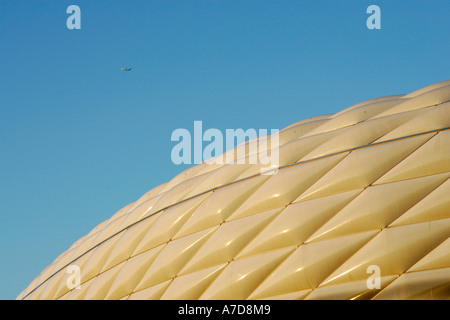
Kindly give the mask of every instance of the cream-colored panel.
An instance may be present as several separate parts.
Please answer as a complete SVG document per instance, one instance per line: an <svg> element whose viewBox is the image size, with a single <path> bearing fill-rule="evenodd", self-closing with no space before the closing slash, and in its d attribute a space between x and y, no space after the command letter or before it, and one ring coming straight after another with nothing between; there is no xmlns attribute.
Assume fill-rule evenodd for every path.
<svg viewBox="0 0 450 320"><path fill-rule="evenodd" d="M347 111L336 116L309 133L309 135L325 132L345 127L352 126L360 122L362 122L392 107L399 104L400 101L396 99L392 99L373 103L360 106L356 108Z"/></svg>
<svg viewBox="0 0 450 320"><path fill-rule="evenodd" d="M303 290L286 294L276 296L260 299L261 300L302 300L313 290L309 289L306 289L308 290Z"/></svg>
<svg viewBox="0 0 450 320"><path fill-rule="evenodd" d="M202 204L199 208L183 226L180 230L174 237L174 239L180 237L221 224L270 177L268 176L257 176L218 189L213 192Z"/></svg>
<svg viewBox="0 0 450 320"><path fill-rule="evenodd" d="M415 111L406 112L402 114L396 114L384 117L366 121L356 126L352 126L344 129L344 130L334 137L329 139L324 143L305 156L302 160L311 159L329 154L367 145L375 141L379 138L405 122L423 112L423 110L413 110Z"/></svg>
<svg viewBox="0 0 450 320"><path fill-rule="evenodd" d="M406 98L410 98L415 97L426 92L439 88L450 85L450 80L445 80L447 81L443 81L432 84L419 89L412 92L404 96Z"/></svg>
<svg viewBox="0 0 450 320"><path fill-rule="evenodd" d="M443 268L450 268L450 238L449 238L435 248L429 253L409 269L408 272L422 271L425 270Z"/></svg>
<svg viewBox="0 0 450 320"><path fill-rule="evenodd" d="M280 132L286 131L290 129L299 125L305 124L316 121L320 121L324 122L330 119L334 114L324 114L320 115L311 117L298 121L295 122L280 130Z"/></svg>
<svg viewBox="0 0 450 320"><path fill-rule="evenodd" d="M216 156L211 159L208 159L210 165L219 166L219 168L226 164L237 163L246 163L242 159L248 157L251 152L255 152L258 148L259 141L259 137L254 138L244 142L240 143L234 147L226 151L222 154Z"/></svg>
<svg viewBox="0 0 450 320"><path fill-rule="evenodd" d="M370 187L365 190L354 200L347 206L323 225L307 240L308 242L332 238L359 232L385 228L393 221L414 205L418 201L424 197L450 177L450 173L443 174L426 177Z"/></svg>
<svg viewBox="0 0 450 320"><path fill-rule="evenodd" d="M21 299L28 299L32 296L36 296L35 292L36 292L39 288L41 292L43 289L42 285L45 280L46 279L41 279L40 276L39 276L34 279L24 291L22 291L20 300Z"/></svg>
<svg viewBox="0 0 450 320"><path fill-rule="evenodd" d="M122 263L97 276L87 291L84 297L85 300L104 300L106 297L110 288L121 269L126 262L122 262Z"/></svg>
<svg viewBox="0 0 450 320"><path fill-rule="evenodd" d="M71 290L71 288L69 288L68 281L73 285L72 279L75 275L75 271L70 268L74 267L78 267L80 271L80 285L87 281L83 277L83 272L84 268L92 253L91 251L85 254L75 261L74 261L68 266L58 272L55 276L59 276L59 283L54 287L58 290L55 291L52 299L57 299Z"/></svg>
<svg viewBox="0 0 450 320"><path fill-rule="evenodd" d="M257 213L288 205L292 201L300 194L315 182L315 181L343 159L349 153L342 153L314 161L302 163L282 168L275 174L271 176L267 182L260 188L239 208L231 215L230 220L236 219Z"/></svg>
<svg viewBox="0 0 450 320"><path fill-rule="evenodd" d="M46 297L41 297L41 294L45 287L45 282L44 282L35 287L34 289L30 290L24 298L24 300L37 300L42 299L40 300L45 300Z"/></svg>
<svg viewBox="0 0 450 320"><path fill-rule="evenodd" d="M210 196L211 192L203 195L196 197L164 210L156 221L145 235L136 249L135 254L145 251L169 241L178 231L187 220L197 209L206 198Z"/></svg>
<svg viewBox="0 0 450 320"><path fill-rule="evenodd" d="M398 101L398 105L399 104L404 101L405 95L396 95L386 96L375 98L367 100L357 103L338 112L333 115L331 115L331 118L339 117L341 115L350 111L361 107L379 103L381 102L385 102L390 103L390 101Z"/></svg>
<svg viewBox="0 0 450 320"><path fill-rule="evenodd" d="M207 177L207 175L200 175L202 176L197 176L190 179L179 184L170 190L165 193L155 204L152 208L147 214L148 215L155 213L159 211L175 204L185 199L187 194Z"/></svg>
<svg viewBox="0 0 450 320"><path fill-rule="evenodd" d="M50 265L44 269L35 279L29 286L26 290L25 295L29 296L28 295L33 291L36 291L37 291L38 288L41 293L45 285L45 282L48 278L48 276L44 278L42 275L43 271L44 271L50 267ZM53 265L51 265L51 268L53 268ZM37 294L34 292L34 296L35 295Z"/></svg>
<svg viewBox="0 0 450 320"><path fill-rule="evenodd" d="M311 136L292 141L280 147L279 152L279 165L282 166L288 165L297 162L301 159L304 160L309 160L313 157L306 157L307 154L314 149L320 146L327 141L347 130L347 128L343 128Z"/></svg>
<svg viewBox="0 0 450 320"><path fill-rule="evenodd" d="M76 247L74 246L72 246L67 250L64 251L50 264L54 267L65 255L68 260L69 259L72 257L71 255L67 256L66 255L69 251L71 251L73 256L73 252L74 252Z"/></svg>
<svg viewBox="0 0 450 320"><path fill-rule="evenodd" d="M85 235L83 236L72 244L66 251L72 251L70 250L77 248L75 247L79 247L79 245L85 241L88 236L91 236L89 235ZM54 261L54 262L60 258L60 256L58 256Z"/></svg>
<svg viewBox="0 0 450 320"><path fill-rule="evenodd" d="M255 175L268 172L273 171L278 167L289 165L299 161L302 158L310 151L326 141L326 140L332 138L347 129L342 127L342 129L338 129L328 132L317 134L289 142L284 145L280 145L278 152L278 157L270 158L271 154L263 153L259 155L258 163L251 166L238 177L238 180ZM266 159L270 160L266 164L260 163L259 159ZM246 163L250 163L249 159L245 159ZM303 159L307 161L311 159ZM273 163L269 163L271 159ZM278 158L278 161L275 160Z"/></svg>
<svg viewBox="0 0 450 320"><path fill-rule="evenodd" d="M267 134L262 134L259 136L248 140L242 143L240 143L235 147L225 152L223 156L219 156L224 162L229 163L253 163L248 161L243 160L253 155L255 155L259 152L263 151L266 152L271 149L271 141L275 141L277 142L276 146L278 147L280 145L279 141L280 139L279 137L280 133L278 132L270 133L270 130L268 130Z"/></svg>
<svg viewBox="0 0 450 320"><path fill-rule="evenodd" d="M161 252L166 245L162 245L152 249L131 258L125 261L125 264L118 274L116 278L113 282L106 299L113 300L121 298L125 296L134 291L136 287L141 280L144 276L150 266Z"/></svg>
<svg viewBox="0 0 450 320"><path fill-rule="evenodd" d="M422 110L426 112L417 113L417 111L413 112L417 114L417 116L398 127L377 140L377 142L385 141L398 138L429 131L450 127L450 101L437 106L425 109ZM419 109L418 111L423 111Z"/></svg>
<svg viewBox="0 0 450 320"><path fill-rule="evenodd" d="M252 164L250 167L238 176L237 180L249 177L258 174L265 173L269 171L276 170L280 166L279 161L279 149L280 145L277 141L278 134L276 133L272 135L266 135L258 138L258 143L250 146L254 152L250 153L243 157L238 155L235 160L228 160L228 163L247 164Z"/></svg>
<svg viewBox="0 0 450 320"><path fill-rule="evenodd" d="M66 251L62 256L60 256L58 260L51 264L42 271L40 275L39 274L40 279L39 283L42 283L56 272L63 268L67 265L72 261L71 258L75 249L71 249L73 250Z"/></svg>
<svg viewBox="0 0 450 320"><path fill-rule="evenodd" d="M169 242L162 252L158 256L153 264L149 268L145 275L139 283L135 290L140 290L157 284L163 282L176 276L185 265L195 254L198 250L208 239L217 228L218 227L212 227L212 228Z"/></svg>
<svg viewBox="0 0 450 320"><path fill-rule="evenodd" d="M446 130L438 133L431 139L421 147L400 163L389 171L375 182L375 184L379 184L402 180L410 179L423 176L436 174L450 171L450 148L448 147L450 144L450 130Z"/></svg>
<svg viewBox="0 0 450 320"><path fill-rule="evenodd" d="M166 184L168 183L166 182L167 183L163 183L151 189L140 197L139 199L135 201L129 211L131 211L133 210L145 202L146 202L151 199L153 199L162 194Z"/></svg>
<svg viewBox="0 0 450 320"><path fill-rule="evenodd" d="M97 245L102 242L117 234L120 230L121 232L122 228L120 228L122 222L126 217L126 215L122 215L122 216L112 221L105 226L102 230L97 233L97 237L95 239L92 243L93 246Z"/></svg>
<svg viewBox="0 0 450 320"><path fill-rule="evenodd" d="M95 234L85 238L85 240L76 247L74 249L72 254L69 259L69 260L73 260L76 259L81 256L94 246L94 242L96 238Z"/></svg>
<svg viewBox="0 0 450 320"><path fill-rule="evenodd" d="M207 166L204 164L196 164L181 172L166 183L165 183L164 187L160 190L160 193L166 193L166 192L171 190L178 185L194 177L199 176L211 169L211 166Z"/></svg>
<svg viewBox="0 0 450 320"><path fill-rule="evenodd" d="M128 300L155 300L160 299L163 294L172 281L172 279L171 279L157 285L135 292L133 292L130 296Z"/></svg>
<svg viewBox="0 0 450 320"><path fill-rule="evenodd" d="M67 265L69 263L74 260L74 252L78 249L76 248L72 248L74 249L67 250L61 255L56 259L46 268L40 273L41 280L43 280L49 277L56 272Z"/></svg>
<svg viewBox="0 0 450 320"><path fill-rule="evenodd" d="M390 169L410 154L433 136L436 133L434 133L413 137L403 141L397 141L370 146L352 151L347 157L321 178L297 199L304 200L312 199L350 190L368 186Z"/></svg>
<svg viewBox="0 0 450 320"><path fill-rule="evenodd" d="M324 123L330 119L321 119L323 120L318 120L301 123L286 128L279 131L279 142L280 146L281 146L291 141L298 139L319 126Z"/></svg>
<svg viewBox="0 0 450 320"><path fill-rule="evenodd" d="M197 166L201 166L201 170L198 172L196 176L205 175L203 176L207 177L215 171L221 168L225 165L226 162L223 163L225 164L210 163L206 163L203 161L202 163Z"/></svg>
<svg viewBox="0 0 450 320"><path fill-rule="evenodd" d="M194 300L198 299L201 295L211 283L211 282L215 280L218 275L224 268L228 264L221 264L223 265L216 266L209 268L205 269L182 276L176 277L160 299L165 300Z"/></svg>
<svg viewBox="0 0 450 320"><path fill-rule="evenodd" d="M58 300L69 300L67 299L69 295L71 292L72 291L70 291L66 293L62 296L57 299Z"/></svg>
<svg viewBox="0 0 450 320"><path fill-rule="evenodd" d="M200 297L201 300L240 300L247 299L251 293L265 277L295 249L295 247L291 247L248 258L232 261Z"/></svg>
<svg viewBox="0 0 450 320"><path fill-rule="evenodd" d="M158 195L142 203L138 206L129 212L126 217L122 222L120 226L120 229L124 229L142 219L147 216L148 216L154 205L163 195Z"/></svg>
<svg viewBox="0 0 450 320"><path fill-rule="evenodd" d="M429 194L429 195L422 199L414 206L396 220L389 226L397 226L416 223L449 218L450 198L448 195L450 194L450 180L447 180L435 190Z"/></svg>
<svg viewBox="0 0 450 320"><path fill-rule="evenodd" d="M199 194L235 181L241 174L251 166L251 164L236 164L228 164L218 169L213 172L187 195L187 197L191 197Z"/></svg>
<svg viewBox="0 0 450 320"><path fill-rule="evenodd" d="M102 271L103 267L119 238L119 235L104 242L92 250L92 252L89 258L83 268L82 273L82 281L86 281L98 275Z"/></svg>
<svg viewBox="0 0 450 320"><path fill-rule="evenodd" d="M41 295L41 299L46 300L51 300L55 299L56 294L57 290L62 278L64 278L64 274L66 273L61 271L54 274L44 283L43 284L43 289Z"/></svg>
<svg viewBox="0 0 450 320"><path fill-rule="evenodd" d="M72 290L62 297L61 296L61 300L83 300L88 290L94 281L96 279L94 278L82 284L81 284L79 289Z"/></svg>
<svg viewBox="0 0 450 320"><path fill-rule="evenodd" d="M111 215L110 221L112 221L130 212L135 206L136 202L132 202L122 208L118 211L112 216Z"/></svg>
<svg viewBox="0 0 450 320"><path fill-rule="evenodd" d="M370 299L378 293L393 281L399 277L394 275L392 276L386 276L380 278L380 289L374 288L369 288L366 280L351 282L340 284L322 287L313 290L311 294L307 296L305 300L358 300L363 297L366 299Z"/></svg>
<svg viewBox="0 0 450 320"><path fill-rule="evenodd" d="M382 276L400 274L404 272L450 235L450 219L442 220L385 229L350 258L323 282L322 285L328 285L363 280L368 278L367 268L373 265L378 266Z"/></svg>
<svg viewBox="0 0 450 320"><path fill-rule="evenodd" d="M365 104L353 109L349 110L345 110L345 112L340 113L333 118L330 122L330 125L332 121L339 122L345 125L349 125L359 123L365 121L386 110L391 108L396 105L404 101L401 99L397 99L388 99L381 101L377 101L369 104Z"/></svg>
<svg viewBox="0 0 450 320"><path fill-rule="evenodd" d="M237 257L243 257L262 253L294 245L298 245L302 243L322 225L357 196L363 189L359 189L322 198L298 203L291 204L268 225Z"/></svg>
<svg viewBox="0 0 450 320"><path fill-rule="evenodd" d="M103 221L94 227L86 236L96 235L108 224L110 219L108 219ZM116 217L114 220L117 219ZM123 216L122 214L121 216Z"/></svg>
<svg viewBox="0 0 450 320"><path fill-rule="evenodd" d="M265 279L251 295L249 299L259 299L302 290L315 288L332 272L351 255L378 233L377 230L335 239L302 245L293 253Z"/></svg>
<svg viewBox="0 0 450 320"><path fill-rule="evenodd" d="M377 300L415 300L413 299L422 300L448 300L448 293L450 289L450 268L444 268L446 269L441 269L418 272L407 273L402 275L390 285L379 293L374 299Z"/></svg>
<svg viewBox="0 0 450 320"><path fill-rule="evenodd" d="M280 132L278 131L271 133L271 131L267 129L267 134L261 134L259 137L246 141L249 150L245 157L241 157L240 159L245 158L251 158L255 155L262 152L269 155L272 149L277 148L281 145L280 140ZM248 164L253 162L249 161ZM234 163L240 163L239 161ZM272 141L274 142L272 145Z"/></svg>
<svg viewBox="0 0 450 320"><path fill-rule="evenodd" d="M228 262L235 258L239 251L265 227L281 210L280 208L232 221L223 223L204 246L202 247L183 269L180 274L185 274Z"/></svg>
<svg viewBox="0 0 450 320"><path fill-rule="evenodd" d="M377 117L393 114L416 109L423 108L439 104L450 100L450 84L436 89L425 92L410 99L378 115Z"/></svg>
<svg viewBox="0 0 450 320"><path fill-rule="evenodd" d="M157 216L152 216L130 227L123 232L120 236L113 249L109 255L108 259L102 269L102 273L103 272L127 259L131 256L138 245L141 241L144 236L150 229L157 219Z"/></svg>
<svg viewBox="0 0 450 320"><path fill-rule="evenodd" d="M264 165L258 161L256 164L253 164L238 177L237 176L236 181L242 180L247 178L256 176L274 169L270 167L270 163L266 165ZM268 176L270 175L266 175L264 176ZM276 165L276 163L273 164ZM247 161L249 160L244 160Z"/></svg>

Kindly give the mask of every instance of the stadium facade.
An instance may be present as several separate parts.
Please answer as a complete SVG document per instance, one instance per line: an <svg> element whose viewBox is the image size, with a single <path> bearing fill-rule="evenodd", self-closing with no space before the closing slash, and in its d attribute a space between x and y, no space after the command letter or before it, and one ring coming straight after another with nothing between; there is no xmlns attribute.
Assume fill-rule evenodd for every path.
<svg viewBox="0 0 450 320"><path fill-rule="evenodd" d="M388 96L358 103L335 114L318 116L297 122L279 131L279 169L271 174L261 174L260 164L197 164L165 183L149 191L102 223L76 242L38 275L16 299L240 299L403 299L450 299L450 81L443 81L405 95ZM73 286L73 266L77 267L79 283ZM245 156L250 157L254 151L248 148Z"/></svg>

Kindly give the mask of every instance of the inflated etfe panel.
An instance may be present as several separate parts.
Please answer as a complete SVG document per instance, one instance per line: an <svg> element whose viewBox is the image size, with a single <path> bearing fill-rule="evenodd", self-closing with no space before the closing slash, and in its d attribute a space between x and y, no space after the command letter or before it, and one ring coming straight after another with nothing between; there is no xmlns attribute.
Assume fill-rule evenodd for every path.
<svg viewBox="0 0 450 320"><path fill-rule="evenodd" d="M450 294L450 80L429 86L408 94L373 99L354 105L335 114L315 117L297 122L279 132L279 170L263 175L259 164L198 164L183 172L168 182L153 189L119 211L76 242L45 269L17 298L22 299L449 299ZM72 286L73 270L78 270L78 287Z"/></svg>

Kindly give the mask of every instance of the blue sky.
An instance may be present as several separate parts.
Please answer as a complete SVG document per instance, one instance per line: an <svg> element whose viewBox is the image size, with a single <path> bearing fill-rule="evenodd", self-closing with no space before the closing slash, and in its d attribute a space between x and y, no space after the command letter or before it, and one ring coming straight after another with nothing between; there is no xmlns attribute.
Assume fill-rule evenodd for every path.
<svg viewBox="0 0 450 320"><path fill-rule="evenodd" d="M445 0L359 0L272 1L262 0L197 1L53 0L0 0L0 203L1 225L0 299L14 299L41 271L74 242L128 203L187 168L171 163L171 150L177 144L169 139L176 128L193 129L194 120L202 120L204 128L280 129L310 116L337 112L353 104L376 97L407 93L433 83L450 79L449 2ZM73 3L81 8L81 30L68 30L66 8ZM381 30L368 30L366 8L373 3L381 8ZM120 67L133 67L131 72L121 72Z"/></svg>

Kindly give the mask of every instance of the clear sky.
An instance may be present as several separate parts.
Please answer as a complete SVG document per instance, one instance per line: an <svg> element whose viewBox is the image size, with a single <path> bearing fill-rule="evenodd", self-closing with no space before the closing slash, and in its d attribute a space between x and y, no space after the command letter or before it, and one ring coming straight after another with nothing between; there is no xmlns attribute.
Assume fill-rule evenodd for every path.
<svg viewBox="0 0 450 320"><path fill-rule="evenodd" d="M194 120L202 120L204 128L281 129L295 122L312 116L337 112L358 102L382 96L407 93L433 83L450 79L450 4L448 0L293 0L210 0L206 1L70 0L0 0L0 203L1 225L0 299L14 299L55 258L98 224L152 188L169 180L188 167L172 164L171 151L176 143L169 139L176 128L192 130ZM68 5L79 5L81 12L81 30L69 30L66 25ZM368 5L379 5L381 12L381 30L369 30L366 25ZM130 72L120 71L121 67L133 67Z"/></svg>

